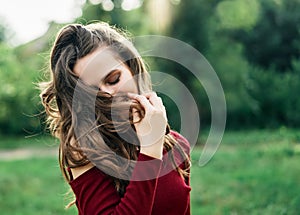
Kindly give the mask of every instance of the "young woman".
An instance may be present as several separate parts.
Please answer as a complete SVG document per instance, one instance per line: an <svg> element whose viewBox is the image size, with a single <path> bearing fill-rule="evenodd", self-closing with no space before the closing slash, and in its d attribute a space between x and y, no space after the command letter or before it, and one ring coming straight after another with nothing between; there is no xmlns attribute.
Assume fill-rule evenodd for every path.
<svg viewBox="0 0 300 215"><path fill-rule="evenodd" d="M59 162L63 175L70 185L76 197L75 203L78 209L79 214L112 214L133 215L158 214L182 215L190 214L190 187L189 172L190 166L189 153L190 149L188 141L178 133L170 129L167 123L166 111L162 101L151 88L151 82L142 60L135 49L122 33L105 23L98 23L85 26L78 24L71 24L64 27L59 32L52 48L50 61L51 81L42 84L41 99L48 117L49 127L54 135L60 139L59 156Z"/></svg>

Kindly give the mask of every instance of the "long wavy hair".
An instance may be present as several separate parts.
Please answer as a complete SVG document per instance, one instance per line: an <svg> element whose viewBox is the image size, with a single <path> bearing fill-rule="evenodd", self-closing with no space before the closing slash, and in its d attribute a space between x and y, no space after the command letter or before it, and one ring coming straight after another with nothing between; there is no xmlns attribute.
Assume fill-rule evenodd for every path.
<svg viewBox="0 0 300 215"><path fill-rule="evenodd" d="M41 92L40 96L47 115L48 126L52 134L60 140L59 153L59 162L62 174L69 183L72 179L67 169L86 165L91 162L111 177L120 196L124 195L133 168L139 152L139 142L133 125L132 114L132 108L136 108L139 112L141 120L144 116L143 108L138 104L131 101L123 94L113 96L83 82L74 72L74 67L77 61L101 47L108 47L130 70L135 80L139 94L151 91L151 81L143 61L126 37L123 32L105 23L95 23L84 26L80 24L71 24L62 28L58 34L51 51L50 64L50 81L41 83ZM169 126L167 126L164 142L164 149L168 152L172 152L170 156L174 167L182 177L187 176L190 166L189 157L169 132ZM185 169L179 168L175 161L172 148L179 151L185 163Z"/></svg>

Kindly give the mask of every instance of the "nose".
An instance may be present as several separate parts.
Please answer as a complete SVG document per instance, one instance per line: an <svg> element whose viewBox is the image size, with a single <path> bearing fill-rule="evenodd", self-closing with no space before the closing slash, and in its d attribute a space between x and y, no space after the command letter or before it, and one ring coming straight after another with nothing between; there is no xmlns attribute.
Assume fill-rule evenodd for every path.
<svg viewBox="0 0 300 215"><path fill-rule="evenodd" d="M102 86L101 85L100 90L110 94L113 95L117 92L116 91L113 87L109 86L104 86L106 85Z"/></svg>

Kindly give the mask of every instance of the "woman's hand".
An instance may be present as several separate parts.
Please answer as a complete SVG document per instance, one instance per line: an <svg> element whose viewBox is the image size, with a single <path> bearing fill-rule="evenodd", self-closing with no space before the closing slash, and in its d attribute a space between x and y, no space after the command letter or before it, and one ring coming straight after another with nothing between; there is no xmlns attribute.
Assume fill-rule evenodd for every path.
<svg viewBox="0 0 300 215"><path fill-rule="evenodd" d="M167 122L166 110L160 97L159 98L155 92L152 92L141 95L129 93L128 92L128 96L141 104L145 111L145 115L143 119L139 122L140 119L138 112L133 108L133 121L138 123L135 123L134 125L140 142L141 148L140 152L147 155L157 158L161 159L162 157L164 138Z"/></svg>

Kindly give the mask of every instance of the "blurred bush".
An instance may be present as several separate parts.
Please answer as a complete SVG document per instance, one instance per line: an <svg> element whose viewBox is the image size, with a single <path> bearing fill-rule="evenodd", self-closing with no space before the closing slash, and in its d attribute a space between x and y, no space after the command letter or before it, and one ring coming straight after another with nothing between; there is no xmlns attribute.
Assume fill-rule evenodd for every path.
<svg viewBox="0 0 300 215"><path fill-rule="evenodd" d="M224 89L227 105L227 127L234 129L255 128L272 128L284 126L293 127L300 127L300 98L297 93L300 88L300 25L300 2L296 0L215 0L211 1L203 0L191 0L187 1L173 0L146 1L136 0L132 10L122 4L128 0L111 1L94 1L88 0L82 8L82 15L74 21L81 23L88 23L97 20L105 21L129 31L134 36L153 34L166 35L188 43L201 52L208 60L215 70ZM38 95L34 83L38 82L43 73L43 68L48 57L44 57L58 30L61 26L51 22L48 31L43 37L21 46L13 48L6 45L5 28L0 27L0 134L34 134L41 131L40 117L34 115L41 112ZM174 76L186 85L198 103L201 117L201 128L210 126L210 105L205 91L202 86L189 71L176 63L154 58L149 60L150 64L150 69L168 73ZM179 129L181 123L178 120L180 114L175 103L165 96L164 100L167 107L169 120L175 129ZM102 4L110 2L110 9Z"/></svg>
<svg viewBox="0 0 300 215"><path fill-rule="evenodd" d="M19 134L25 134L29 135L35 133L40 126L39 118L35 115L38 113L38 93L33 82L37 82L38 70L34 68L32 61L31 64L20 61L16 55L13 48L9 47L4 43L0 43L0 119L0 134L4 135Z"/></svg>
<svg viewBox="0 0 300 215"><path fill-rule="evenodd" d="M281 0L267 0L263 1L253 0L219 0L213 1L197 0L181 1L174 19L174 23L168 30L169 35L187 42L203 53L215 70L223 86L227 104L227 127L237 129L260 127L260 128L285 126L294 127L300 127L299 110L300 97L296 95L300 85L299 73L300 51L300 17L299 12L300 4L298 0L285 1ZM203 114L207 115L201 115L204 125L208 122L210 109L208 101L199 96ZM196 89L192 89L193 92L202 92L198 85ZM173 67L170 71L176 71Z"/></svg>
<svg viewBox="0 0 300 215"><path fill-rule="evenodd" d="M275 70L266 70L254 68L248 76L247 81L247 89L251 97L254 98L257 104L257 108L255 111L255 116L253 120L260 126L277 127L281 125L285 125L289 127L298 127L300 122L300 101L298 93L300 88L300 61L293 61L292 67L291 71L285 73L281 73Z"/></svg>

